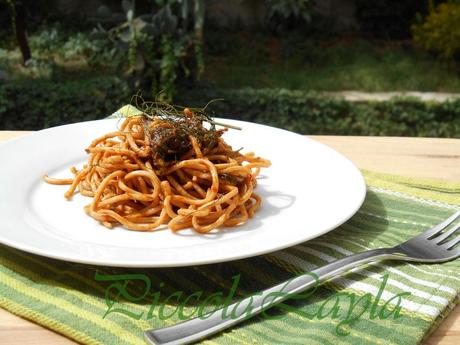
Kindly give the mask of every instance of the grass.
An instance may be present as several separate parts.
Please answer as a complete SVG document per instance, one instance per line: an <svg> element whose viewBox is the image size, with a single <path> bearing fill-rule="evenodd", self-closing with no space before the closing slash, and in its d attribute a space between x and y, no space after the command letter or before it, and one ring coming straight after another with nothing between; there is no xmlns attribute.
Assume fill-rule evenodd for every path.
<svg viewBox="0 0 460 345"><path fill-rule="evenodd" d="M384 91L419 91L460 92L459 66L452 62L440 61L422 51L413 48L410 44L373 42L358 40L327 42L316 44L308 40L294 39L279 39L278 41L261 37L253 38L234 34L232 38L220 43L223 47L208 49L206 56L206 70L204 78L217 86L225 88L238 88L248 86L256 88L280 88L323 91L356 90L373 92Z"/></svg>
<svg viewBox="0 0 460 345"><path fill-rule="evenodd" d="M358 90L371 92L386 91L419 91L460 92L460 65L452 62L441 61L411 46L410 42L399 42L365 41L357 39L322 39L317 41L294 34L278 38L269 37L264 34L215 32L206 31L205 53L205 73L203 79L216 87L237 89L242 87L265 88L282 88L307 91L311 90L320 91ZM78 77L113 74L118 73L108 49L91 40L87 34L75 32L67 33L51 28L34 34L29 38L34 58L33 64L26 68L22 66L18 49L10 50L0 49L0 70L4 70L13 78L30 78L51 77L65 80Z"/></svg>

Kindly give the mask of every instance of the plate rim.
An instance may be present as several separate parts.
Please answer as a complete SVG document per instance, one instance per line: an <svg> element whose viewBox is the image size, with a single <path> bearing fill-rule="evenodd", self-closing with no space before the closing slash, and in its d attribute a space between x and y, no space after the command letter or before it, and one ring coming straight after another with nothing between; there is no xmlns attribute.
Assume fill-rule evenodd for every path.
<svg viewBox="0 0 460 345"><path fill-rule="evenodd" d="M366 183L363 175L355 163L340 152L327 145L307 136L276 127L254 122L222 118L215 118L221 121L236 122L242 124L248 123L252 125L260 126L284 132L290 135L294 135L311 142L333 152L347 161L359 178L360 192L359 200L348 214L336 224L318 231L313 235L293 241L280 245L275 248L271 247L265 249L223 258L217 257L215 259L184 261L176 261L169 264L162 262L157 263L147 262L115 262L111 260L103 260L86 259L82 257L77 258L73 257L58 255L54 253L46 253L46 249L41 249L16 241L11 241L0 233L0 244L32 254L63 261L89 265L94 265L110 267L141 268L162 268L185 267L221 263L250 258L282 250L303 243L310 241L335 229L343 224L355 215L364 203L367 193ZM95 122L110 121L114 119L101 119L96 120L77 122L48 128L32 132L22 136L6 140L0 143L0 147L6 145L10 145L14 142L25 140L30 140L30 137L43 135L46 132L55 130L58 128L71 127L75 125L88 124Z"/></svg>

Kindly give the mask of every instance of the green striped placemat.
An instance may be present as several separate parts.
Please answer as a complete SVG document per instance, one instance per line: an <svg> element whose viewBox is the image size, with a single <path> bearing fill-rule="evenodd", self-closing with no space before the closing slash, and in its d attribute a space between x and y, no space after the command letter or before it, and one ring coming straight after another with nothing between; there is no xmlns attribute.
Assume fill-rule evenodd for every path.
<svg viewBox="0 0 460 345"><path fill-rule="evenodd" d="M267 255L226 263L184 268L152 269L117 269L62 262L29 254L0 245L0 306L10 311L85 344L143 344L143 330L170 325L184 318L217 308L228 300L242 297L351 253L400 243L449 216L460 204L460 185L410 179L365 172L368 190L364 205L353 218L336 230L307 243ZM283 305L203 342L211 344L417 344L433 330L457 303L460 289L460 260L433 265L381 262L364 267L319 287L309 295L299 296Z"/></svg>

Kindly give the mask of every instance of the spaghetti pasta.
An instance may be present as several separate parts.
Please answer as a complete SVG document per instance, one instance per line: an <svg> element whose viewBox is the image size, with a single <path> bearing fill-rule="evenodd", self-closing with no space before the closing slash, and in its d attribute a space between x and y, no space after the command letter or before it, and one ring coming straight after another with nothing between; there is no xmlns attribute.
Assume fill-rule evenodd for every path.
<svg viewBox="0 0 460 345"><path fill-rule="evenodd" d="M76 193L92 198L91 203L84 207L85 212L109 229L118 224L130 230L143 231L151 231L166 223L173 232L186 228L192 228L199 233L206 233L221 226L230 227L242 224L252 217L260 206L262 200L254 191L257 176L261 168L270 166L270 162L251 153L242 154L232 149L221 137L223 130L211 132L204 128L200 128L202 134L213 135L212 140L206 141L189 133L178 132L171 121L166 121L157 117L136 116L126 118L118 130L95 139L86 150L89 155L88 161L81 169L71 168L73 179L56 179L44 176L46 182L59 185L65 184L70 185L64 196L69 199ZM189 109L184 109L183 125L190 121L190 125L202 125L202 121L195 118ZM171 147L180 148L172 151ZM167 141L169 146L163 145Z"/></svg>

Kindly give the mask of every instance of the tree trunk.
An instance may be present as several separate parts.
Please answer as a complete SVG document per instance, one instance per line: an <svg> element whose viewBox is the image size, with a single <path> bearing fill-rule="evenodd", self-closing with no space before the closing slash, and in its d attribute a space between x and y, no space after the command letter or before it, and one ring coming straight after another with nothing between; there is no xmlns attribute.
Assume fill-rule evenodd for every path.
<svg viewBox="0 0 460 345"><path fill-rule="evenodd" d="M26 33L25 22L25 9L22 1L16 1L12 4L13 18L13 24L17 42L23 58L23 64L25 65L28 60L31 59L31 54L27 39Z"/></svg>

